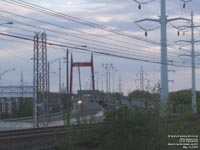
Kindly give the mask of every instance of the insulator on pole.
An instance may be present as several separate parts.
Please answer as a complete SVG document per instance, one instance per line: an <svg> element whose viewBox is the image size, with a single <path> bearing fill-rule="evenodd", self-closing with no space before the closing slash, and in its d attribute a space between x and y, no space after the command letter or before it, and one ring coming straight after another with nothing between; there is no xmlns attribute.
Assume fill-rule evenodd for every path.
<svg viewBox="0 0 200 150"><path fill-rule="evenodd" d="M183 32L183 35L185 35L185 32Z"/></svg>
<svg viewBox="0 0 200 150"><path fill-rule="evenodd" d="M183 6L184 9L186 5L184 1Z"/></svg>
<svg viewBox="0 0 200 150"><path fill-rule="evenodd" d="M146 30L145 33L145 37L149 36L148 35Z"/></svg>
<svg viewBox="0 0 200 150"><path fill-rule="evenodd" d="M139 4L138 7L139 10L141 10L141 4Z"/></svg>
<svg viewBox="0 0 200 150"><path fill-rule="evenodd" d="M178 37L180 35L180 31L178 31L177 34Z"/></svg>

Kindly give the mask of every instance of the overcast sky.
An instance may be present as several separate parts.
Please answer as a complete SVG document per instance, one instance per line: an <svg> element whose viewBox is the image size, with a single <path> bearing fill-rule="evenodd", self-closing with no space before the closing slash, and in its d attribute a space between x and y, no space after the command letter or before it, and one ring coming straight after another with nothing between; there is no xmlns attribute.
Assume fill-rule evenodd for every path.
<svg viewBox="0 0 200 150"><path fill-rule="evenodd" d="M160 0L156 0L146 4L142 4L139 11L138 6L139 4L132 0L44 0L18 1L0 0L0 32L26 37L33 38L35 32L45 31L47 35L47 40L51 42L78 47L88 46L86 49L121 55L143 60L156 61L160 62L160 48L159 44L153 44L149 42L143 42L146 40L152 40L153 42L160 43L160 27L158 23L145 22L138 25L148 29L156 29L147 32L149 36L145 37L144 31L137 26L134 22L141 19L148 18L153 18L157 19L160 15ZM140 61L124 59L120 58L94 54L95 72L98 72L99 80L99 89L102 90L102 75L104 88L105 91L105 70L101 64L112 64L117 71L115 73L115 91L119 91L119 77L121 77L122 92L127 93L139 87L139 81L137 81L141 65L146 73L145 78L150 80L150 85L153 86L160 81L160 64L150 63ZM32 61L29 59L33 57L33 42L0 35L0 71L3 72L8 69L14 68L17 70L8 72L1 77L4 84L20 82L20 73L23 71L25 82L32 82ZM180 36L177 36L177 30L172 26L188 25L187 21L175 21L167 24L168 50L168 60L173 60L174 64L179 65L190 65L190 57L180 57L181 54L189 54L191 50L189 45L181 50L174 42L181 39L190 40L190 30L186 30L185 35L180 31ZM169 18L179 17L190 18L191 9L194 13L194 19L195 25L200 25L200 12L199 8L200 4L200 0L194 0L187 2L184 9L183 6L184 2L181 0L166 0L166 11ZM169 90L172 91L191 88L191 67L181 67L169 66L169 70L176 70L175 73L169 71L169 80L174 80L174 82L169 82ZM55 74L51 73L51 89L58 92L58 61L52 60L65 57L65 48L53 46L48 46L48 60L52 61L51 65L51 72L55 72ZM23 2L28 2L68 15L68 17L54 16L30 8L25 7L19 3L28 4ZM124 36L92 26L85 25L82 20L97 24L110 29L118 30L123 33L133 36L141 37L143 40L136 40L135 38ZM73 49L68 49L73 53L74 61L89 61L91 53ZM81 68L82 89L88 89L90 81L90 72L89 68ZM74 73L75 82L73 91L78 90L78 72L75 68ZM65 61L62 59L62 82L65 86ZM196 77L197 89L199 90L200 86L199 69L196 69ZM199 31L195 29L195 39L199 40L200 36ZM195 52L200 53L198 42L195 47ZM13 21L14 25L4 25L9 21ZM71 17L75 17L80 22L74 22ZM137 0L143 3L148 2L148 0ZM197 58L197 67L199 67L200 62ZM112 84L111 91L113 90Z"/></svg>

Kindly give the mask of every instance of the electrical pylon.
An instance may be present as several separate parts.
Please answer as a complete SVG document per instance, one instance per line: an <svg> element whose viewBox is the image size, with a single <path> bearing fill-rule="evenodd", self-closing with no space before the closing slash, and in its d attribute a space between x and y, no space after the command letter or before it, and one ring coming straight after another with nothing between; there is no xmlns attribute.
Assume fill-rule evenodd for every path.
<svg viewBox="0 0 200 150"><path fill-rule="evenodd" d="M166 26L168 22L179 20L191 21L190 20L190 19L183 18L179 17L180 18L174 18L168 19L166 15L166 0L160 0L161 10L160 18L158 19L153 19L149 18L136 21L135 22L136 24L145 21L151 21L155 22L160 23L161 27L160 29L161 35L161 45L160 43L161 51L161 103L162 107L165 107L165 105L167 102L169 96L168 85L168 67L167 50L167 30ZM147 35L146 32L145 30L145 35Z"/></svg>
<svg viewBox="0 0 200 150"><path fill-rule="evenodd" d="M33 63L33 108L34 106L33 113L33 118L34 126L35 128L42 127L47 127L48 125L48 74L47 55L47 47L46 36L45 32L41 32L43 33L35 33L34 40L34 44Z"/></svg>
<svg viewBox="0 0 200 150"><path fill-rule="evenodd" d="M144 91L145 90L144 85L144 81L147 80L149 83L149 79L146 79L145 76L146 75L147 77L147 73L145 73L142 66L140 68L139 78L134 81L140 81L140 91ZM138 76L138 74L135 75Z"/></svg>
<svg viewBox="0 0 200 150"><path fill-rule="evenodd" d="M177 44L183 42L191 43L191 55L184 54L181 56L191 57L192 65L191 64L192 72L192 107L193 113L197 113L196 95L196 88L195 73L195 57L200 56L195 54L195 50L194 46L196 42L200 42L200 40L195 40L194 37L194 28L200 27L200 25L196 25L196 26L194 25L193 16L193 11L191 11L191 24L189 25L185 25L177 27L176 28L180 30L185 30L183 29L191 28L191 40L182 40L176 41Z"/></svg>

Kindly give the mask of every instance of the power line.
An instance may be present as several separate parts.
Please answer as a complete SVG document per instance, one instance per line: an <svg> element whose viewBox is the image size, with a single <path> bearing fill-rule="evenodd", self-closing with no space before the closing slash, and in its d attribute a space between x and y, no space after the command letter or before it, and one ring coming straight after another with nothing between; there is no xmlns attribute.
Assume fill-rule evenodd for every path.
<svg viewBox="0 0 200 150"><path fill-rule="evenodd" d="M127 53L117 53L120 54L124 55L122 54L127 55L128 55L140 57L144 59L145 58L148 58L146 57L148 56L144 55L139 55ZM11 40L2 39L4 40L12 42L15 42L28 45L31 46L33 45L31 44L30 44L22 42ZM99 49L101 48L90 47L90 49L92 49L104 51L114 52L116 51L107 50ZM74 44L68 43L65 42L65 43L58 41L53 40L55 41L53 42L59 42L61 44L67 44L73 46L74 46ZM147 57L156 60L158 58L153 57Z"/></svg>
<svg viewBox="0 0 200 150"><path fill-rule="evenodd" d="M39 26L34 26L29 24L23 23L14 19L10 19L6 17L0 17L5 19L7 20L11 20L19 24L26 25L24 26L29 26L35 28L37 28L50 31L51 32L59 33L58 31L45 28L37 27ZM99 41L94 41L96 42L105 43L105 44L114 46L123 48L131 50L137 51L139 51L132 48L130 48L126 46L122 46L120 45L107 43ZM82 38L81 37L75 36L71 34L70 36L78 38ZM23 29L24 31L35 32L33 31L27 30ZM68 32L67 34L64 34L63 32L61 33L65 35L69 36ZM15 15L17 15L12 13L7 12L7 13ZM144 46L140 46L143 47L148 48L150 47ZM83 41L76 41L79 42L83 43ZM71 39L67 39L72 41L74 40ZM174 54L178 54L180 53L175 53L173 52ZM102 46L100 47L106 47L104 46L100 45ZM156 54L155 51L153 55ZM91 44L94 45L98 45L96 44ZM91 40L89 41L93 41L95 40ZM22 16L20 15L19 15L20 17ZM18 27L13 27L16 28ZM117 49L119 48L114 48ZM31 19L30 17L29 19ZM88 40L87 38L86 40ZM87 42L86 44L88 44ZM137 46L139 46L138 44ZM172 52L170 53L172 54ZM158 52L157 54L159 54ZM174 57L176 57L175 55ZM108 46L107 47L108 49Z"/></svg>
<svg viewBox="0 0 200 150"><path fill-rule="evenodd" d="M134 53L130 51L128 52L122 49L117 49L117 52L117 53L125 55L129 55L136 56L142 58L144 58L148 59L146 58L150 59L149 58L154 60L159 59L158 57L150 56L142 55L145 53L139 53L141 52ZM102 49L102 46L101 48L91 47L91 46L87 48L94 49L100 51L107 51L113 53L115 53L116 51L114 51L114 50L107 47L106 49ZM62 42L54 40L54 42L59 42L57 43L72 45L72 46L75 44L64 42ZM176 62L180 61L176 59L178 58L174 57L173 62L178 61ZM24 34L19 34L17 33L11 32L13 34L22 35ZM75 46L79 46L81 45L77 45ZM30 36L28 37L33 37L31 36Z"/></svg>
<svg viewBox="0 0 200 150"><path fill-rule="evenodd" d="M105 55L113 57L115 57L127 59L139 61L148 62L157 64L161 64L162 62L157 61L153 61L144 59L136 58L128 56L124 56L114 53L115 54L104 52L100 52L95 50L87 49L85 48L72 46L60 44L59 43L47 42L47 44L61 47L66 48L70 48L79 50L86 51L98 54ZM0 35L2 35L16 38L30 41L33 41L33 39L29 38L16 35L13 35L5 33L0 33ZM169 65L177 67L190 67L188 66L182 65L178 65L174 64L166 63L166 65Z"/></svg>
<svg viewBox="0 0 200 150"><path fill-rule="evenodd" d="M50 25L55 26L61 28L70 30L82 33L85 35L89 35L102 38L105 39L107 39L115 42L119 42L125 44L134 45L138 47L139 47L150 48L146 46L145 46L132 43L126 42L128 41L123 41L110 38L100 35L96 35L91 33L89 33L82 31L73 29L59 25L45 21L37 19L32 18L30 17L24 16L14 13L3 10L0 10L1 12L9 14L20 17L31 20L39 22ZM1 16L3 17L1 18L7 18L9 21L9 18ZM15 21L19 23L20 22L20 21L15 20ZM20 23L21 24L28 25L25 23ZM71 33L70 37L71 35L75 33ZM28 26L32 26L34 25L30 25ZM39 28L41 27L37 27L35 28ZM76 36L73 35L74 37ZM11 19L13 20L15 19ZM95 41L94 39L93 41ZM69 33L68 34L69 36Z"/></svg>
<svg viewBox="0 0 200 150"><path fill-rule="evenodd" d="M61 13L58 12L47 8L42 7L32 3L26 2L22 0L18 1L12 0L12 2L8 0L3 0L9 3L23 7L28 8L35 11L44 13L48 15L58 17L64 19L65 19L78 23L89 26L91 27L100 29L106 31L110 32L123 36L131 38L142 41L147 42L153 44L159 45L161 44L157 42L152 40L148 40L144 38L120 31L116 29L112 29L98 24L92 22L86 21L82 19L65 14ZM80 32L79 30L78 32ZM94 36L96 36L95 34ZM105 38L104 36L103 38Z"/></svg>

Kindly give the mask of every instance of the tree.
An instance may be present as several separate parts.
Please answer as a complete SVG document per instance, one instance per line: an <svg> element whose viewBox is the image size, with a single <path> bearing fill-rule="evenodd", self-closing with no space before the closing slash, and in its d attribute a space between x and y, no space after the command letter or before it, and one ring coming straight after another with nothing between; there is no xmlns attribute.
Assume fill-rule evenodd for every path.
<svg viewBox="0 0 200 150"><path fill-rule="evenodd" d="M191 90L180 90L182 91L171 92L169 95L169 100L168 104L170 108L171 107L172 110L170 111L173 113L179 113L190 112L192 110L191 103Z"/></svg>
<svg viewBox="0 0 200 150"><path fill-rule="evenodd" d="M32 116L33 112L32 101L30 100L25 100L23 104L21 105L19 111L18 109L14 115L14 117L27 117Z"/></svg>

